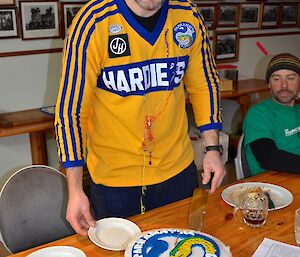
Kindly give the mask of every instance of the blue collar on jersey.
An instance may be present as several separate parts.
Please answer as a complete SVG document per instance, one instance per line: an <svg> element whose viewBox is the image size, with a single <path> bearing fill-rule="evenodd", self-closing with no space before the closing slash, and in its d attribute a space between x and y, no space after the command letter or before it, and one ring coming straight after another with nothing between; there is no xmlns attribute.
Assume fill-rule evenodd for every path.
<svg viewBox="0 0 300 257"><path fill-rule="evenodd" d="M162 7L161 6L161 11L160 16L156 25L154 29L151 33L144 28L140 23L138 23L134 17L125 3L124 0L114 0L116 3L120 12L126 20L129 25L142 37L148 42L152 45L154 45L160 34L165 24L168 10L169 1L165 0Z"/></svg>

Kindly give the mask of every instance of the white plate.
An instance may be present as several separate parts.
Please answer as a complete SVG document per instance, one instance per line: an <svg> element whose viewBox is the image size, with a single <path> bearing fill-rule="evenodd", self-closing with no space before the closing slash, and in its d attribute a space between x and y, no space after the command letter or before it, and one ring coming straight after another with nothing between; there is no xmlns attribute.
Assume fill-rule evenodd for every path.
<svg viewBox="0 0 300 257"><path fill-rule="evenodd" d="M88 235L91 241L98 246L105 249L118 251L121 250L125 250L127 246L129 241L130 241L136 236L141 233L140 228L134 223L126 219L118 218L106 218L97 221L96 227L90 227L88 231Z"/></svg>
<svg viewBox="0 0 300 257"><path fill-rule="evenodd" d="M51 115L55 115L55 106L47 106L49 107L44 107L40 108L41 111L47 114Z"/></svg>
<svg viewBox="0 0 300 257"><path fill-rule="evenodd" d="M79 249L74 247L66 246L54 246L50 247L47 247L36 251L26 256L27 257L86 257L85 253Z"/></svg>
<svg viewBox="0 0 300 257"><path fill-rule="evenodd" d="M250 182L246 183L241 183L230 186L223 190L222 195L221 195L223 200L227 203L232 206L237 206L239 202L240 196L240 195L244 193L246 189L253 187L261 187L264 191L268 191L271 198L274 204L275 208L269 210L275 210L283 208L289 205L293 200L293 196L291 192L284 188L273 184L256 182Z"/></svg>

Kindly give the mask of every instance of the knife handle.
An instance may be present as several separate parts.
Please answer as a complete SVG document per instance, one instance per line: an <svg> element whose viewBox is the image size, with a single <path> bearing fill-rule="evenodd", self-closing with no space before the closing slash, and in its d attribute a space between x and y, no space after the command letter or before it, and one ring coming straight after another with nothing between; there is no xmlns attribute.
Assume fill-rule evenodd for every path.
<svg viewBox="0 0 300 257"><path fill-rule="evenodd" d="M211 189L211 185L214 175L214 173L211 173L211 177L208 183L207 184L203 184L201 181L200 186L200 188L204 189L209 190Z"/></svg>
<svg viewBox="0 0 300 257"><path fill-rule="evenodd" d="M268 200L268 209L270 210L271 209L275 209L275 206L273 201L272 200L268 191L264 191L263 194L264 192L264 196L265 194Z"/></svg>

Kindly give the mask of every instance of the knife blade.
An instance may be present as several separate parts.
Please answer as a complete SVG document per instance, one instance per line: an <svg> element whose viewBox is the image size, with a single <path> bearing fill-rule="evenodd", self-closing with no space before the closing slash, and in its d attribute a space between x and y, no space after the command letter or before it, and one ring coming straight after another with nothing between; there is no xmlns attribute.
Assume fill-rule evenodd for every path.
<svg viewBox="0 0 300 257"><path fill-rule="evenodd" d="M193 192L192 201L190 209L189 218L189 229L197 230L200 231L202 230L203 220L205 212L208 196L208 191L204 189L200 188L195 188Z"/></svg>
<svg viewBox="0 0 300 257"><path fill-rule="evenodd" d="M212 178L211 179L208 184L203 185L200 187L194 189L192 199L189 216L189 225L188 223L189 229L191 229L201 231L202 229L203 221L207 202Z"/></svg>

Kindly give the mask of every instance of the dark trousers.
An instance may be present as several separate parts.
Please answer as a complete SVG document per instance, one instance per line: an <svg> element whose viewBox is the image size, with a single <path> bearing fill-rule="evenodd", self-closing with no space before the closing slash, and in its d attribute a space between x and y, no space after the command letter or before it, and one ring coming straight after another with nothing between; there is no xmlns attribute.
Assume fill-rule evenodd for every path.
<svg viewBox="0 0 300 257"><path fill-rule="evenodd" d="M141 202L142 188L141 186L131 187L109 187L99 184L91 182L90 193L91 203L95 219L97 220L106 217L128 217L136 214L141 213ZM177 175L161 183L147 186L144 194L142 198L146 211L186 198L191 197L195 188L199 186L199 182L197 174L197 170L193 161L187 168Z"/></svg>

